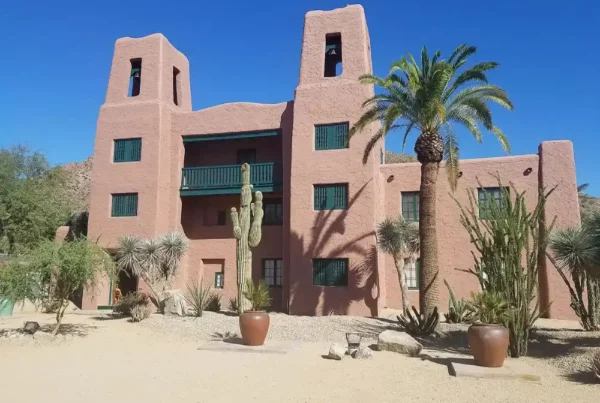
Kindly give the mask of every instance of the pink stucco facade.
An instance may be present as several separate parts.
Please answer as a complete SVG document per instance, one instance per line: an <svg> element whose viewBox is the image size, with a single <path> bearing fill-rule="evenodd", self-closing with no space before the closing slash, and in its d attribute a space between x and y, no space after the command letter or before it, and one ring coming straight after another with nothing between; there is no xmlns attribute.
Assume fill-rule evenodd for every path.
<svg viewBox="0 0 600 403"><path fill-rule="evenodd" d="M305 15L299 81L293 100L276 104L232 103L192 112L188 59L158 33L140 39L122 38L116 42L106 100L100 111L95 142L88 235L112 251L122 235L150 237L173 231L184 233L189 240L190 250L182 262L175 286L183 289L189 281L201 281L214 285L215 272L224 273L223 304L236 294L235 243L228 214L224 222L217 217L239 205L239 195L218 188L212 193L194 193L181 188L184 169L238 165L239 150L254 150L256 163L275 163L279 184L264 192L265 200L280 201L284 213L281 223L263 226L262 242L253 252L253 278L263 278L265 259L283 260L282 285L271 288L274 309L296 314L309 315L343 314L376 315L385 307L398 308L402 302L393 260L376 251L375 227L385 217L401 214L401 192L419 191L419 164L381 164L382 143L377 145L367 164L361 163L365 144L378 127L372 127L352 140L347 148L321 150L315 149L315 125L355 122L362 113L362 102L374 93L374 88L359 84L358 76L372 72L369 37L363 8L356 5L330 11L312 11ZM533 206L539 186L559 186L546 211L547 217L559 215L558 226L576 225L579 221L573 150L570 141L543 142L538 154L510 157L462 161L462 174L455 197L464 202L469 188L477 188L477 178L485 186L496 186L493 173L531 195L530 202ZM440 271L461 297L478 288L475 279L454 269L473 267L468 236L459 223L458 210L442 171L438 185L438 231ZM347 286L321 286L313 284L313 259L347 258ZM570 317L568 294L550 266L544 268L541 278L543 300L552 303L552 317ZM314 210L314 185L347 184L347 208L336 210ZM333 35L341 40L342 74L325 78L326 41ZM141 139L140 161L114 162L115 139ZM137 194L137 215L115 217L112 210L113 194ZM105 280L97 291L84 293L83 309L94 309L109 302L110 285ZM140 94L130 97L129 86L134 60L141 60ZM449 297L442 288L439 305L444 312ZM273 133L277 135L252 137L248 133ZM419 291L411 291L411 299L416 305Z"/></svg>

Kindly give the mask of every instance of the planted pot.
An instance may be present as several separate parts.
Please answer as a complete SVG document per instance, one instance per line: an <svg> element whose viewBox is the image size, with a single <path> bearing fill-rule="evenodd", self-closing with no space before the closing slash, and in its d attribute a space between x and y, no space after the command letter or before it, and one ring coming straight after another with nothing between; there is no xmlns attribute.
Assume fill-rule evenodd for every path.
<svg viewBox="0 0 600 403"><path fill-rule="evenodd" d="M476 365L487 367L502 367L509 347L509 333L505 326L493 324L474 324L469 327L467 335L468 339L468 343Z"/></svg>
<svg viewBox="0 0 600 403"><path fill-rule="evenodd" d="M258 346L263 345L269 329L270 321L270 317L265 311L245 311L239 318L240 328L244 344L250 346Z"/></svg>
<svg viewBox="0 0 600 403"><path fill-rule="evenodd" d="M13 312L14 304L14 302L10 300L0 298L0 317L7 317L12 316Z"/></svg>

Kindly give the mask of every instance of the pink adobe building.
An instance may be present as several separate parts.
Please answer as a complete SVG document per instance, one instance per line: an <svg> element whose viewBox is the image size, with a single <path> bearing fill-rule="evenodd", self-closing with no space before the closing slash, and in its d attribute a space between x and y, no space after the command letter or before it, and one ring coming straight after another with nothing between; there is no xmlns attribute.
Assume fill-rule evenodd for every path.
<svg viewBox="0 0 600 403"><path fill-rule="evenodd" d="M253 277L270 283L274 309L300 315L350 314L375 316L384 308L399 308L402 301L393 259L375 250L375 225L386 216L404 215L408 219L418 219L419 163L383 164L384 144L378 145L366 166L362 162L363 149L376 128L355 137L347 147L345 140L349 126L359 118L363 101L373 94L374 88L360 84L357 77L372 72L369 35L363 7L355 5L331 11L311 11L305 17L299 82L292 101L269 105L242 102L225 104L192 112L188 60L159 33L138 39L122 38L116 42L106 99L100 111L95 142L88 235L112 251L122 235L152 237L172 231L182 232L189 240L190 249L179 270L175 287L184 289L188 282L203 280L222 291L224 306L236 293L235 243L229 216L230 207L239 206L240 163L249 162L254 189L262 191L266 202L262 242L253 252ZM529 202L534 205L539 186L558 186L546 209L547 217L558 216L558 226L574 225L580 221L572 143L566 141L542 142L537 154L462 161L458 191L453 195L466 203L468 188L497 186L493 173L530 195ZM444 176L438 182L438 221L439 257L442 280L446 278L461 298L478 288L477 279L454 268L469 269L473 264L468 236L460 224L458 210ZM568 294L554 269L549 264L543 266L541 281L544 306L552 302L550 315L559 318L571 317ZM83 309L93 309L110 303L111 285L107 281L94 293L84 293ZM409 286L417 287L418 268L408 268ZM122 279L121 291L135 290L139 284ZM440 306L445 312L449 296L441 286ZM418 290L411 290L411 301L418 304Z"/></svg>

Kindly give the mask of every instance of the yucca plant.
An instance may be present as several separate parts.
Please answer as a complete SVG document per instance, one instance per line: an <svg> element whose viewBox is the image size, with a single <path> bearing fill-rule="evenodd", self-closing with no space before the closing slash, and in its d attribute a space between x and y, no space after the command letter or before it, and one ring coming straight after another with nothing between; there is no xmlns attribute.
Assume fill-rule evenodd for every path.
<svg viewBox="0 0 600 403"><path fill-rule="evenodd" d="M377 243L380 250L393 257L398 277L400 288L402 292L402 299L403 311L410 309L410 302L406 280L405 268L405 260L409 260L413 264L419 252L419 233L418 228L414 223L407 221L401 216L394 218L387 218L378 225L377 230Z"/></svg>
<svg viewBox="0 0 600 403"><path fill-rule="evenodd" d="M459 45L448 59L443 59L439 50L430 56L424 46L421 52L420 64L409 54L392 64L388 77L380 77L368 74L359 77L363 84L381 86L382 92L365 101L363 106L366 110L349 132L350 137L369 128L376 122L380 127L368 142L364 151L363 162L367 161L372 151L383 137L398 129L403 137L403 148L414 129L417 133L414 150L421 165L419 224L421 248L420 311L429 314L438 303L438 282L439 274L436 223L436 187L440 164L444 159L448 178L452 189L456 188L459 175L459 148L456 134L458 127L466 128L479 143L483 140L480 125L497 137L505 151L510 152L510 146L502 131L494 124L489 104L495 104L510 110L513 106L506 93L502 88L488 83L487 72L498 68L497 62L481 62L469 68L464 68L470 57L476 53L475 46Z"/></svg>
<svg viewBox="0 0 600 403"><path fill-rule="evenodd" d="M600 267L600 241L598 237L600 230L600 222L598 218L592 218L581 227L562 229L553 234L549 246L554 255L549 257L569 290L571 298L571 306L578 317L583 328L588 331L600 330L600 279L595 275L595 271Z"/></svg>
<svg viewBox="0 0 600 403"><path fill-rule="evenodd" d="M485 291L480 293L471 293L472 300L468 302L468 307L473 313L472 317L474 322L479 322L483 324L496 324L503 325L507 323L510 317L509 312L509 305L505 298L501 294L490 291Z"/></svg>
<svg viewBox="0 0 600 403"><path fill-rule="evenodd" d="M448 289L450 298L449 303L448 313L444 315L447 323L469 323L472 319L472 311L469 306L468 302L463 299L457 300L450 286L446 280L444 280L444 283Z"/></svg>
<svg viewBox="0 0 600 403"><path fill-rule="evenodd" d="M142 239L132 236L125 236L119 239L119 248L117 252L117 265L119 270L130 271L135 275L143 279L151 291L151 300L159 310L163 309L163 302L166 297L165 292L171 288L181 260L187 251L188 247L187 239L179 233L170 233L154 239Z"/></svg>
<svg viewBox="0 0 600 403"><path fill-rule="evenodd" d="M210 302L213 295L210 285L204 285L196 283L194 284L187 284L187 294L185 298L189 305L192 309L195 317L201 317L204 311L208 306Z"/></svg>
<svg viewBox="0 0 600 403"><path fill-rule="evenodd" d="M244 292L244 296L250 303L251 307L251 311L261 311L271 306L272 299L271 299L268 285L262 280L255 282L248 278Z"/></svg>
<svg viewBox="0 0 600 403"><path fill-rule="evenodd" d="M431 335L436 329L439 322L439 316L437 307L436 306L431 314L420 314L414 306L412 308L413 313L411 313L409 309L405 310L404 314L397 316L398 322L401 329L414 336L424 336Z"/></svg>

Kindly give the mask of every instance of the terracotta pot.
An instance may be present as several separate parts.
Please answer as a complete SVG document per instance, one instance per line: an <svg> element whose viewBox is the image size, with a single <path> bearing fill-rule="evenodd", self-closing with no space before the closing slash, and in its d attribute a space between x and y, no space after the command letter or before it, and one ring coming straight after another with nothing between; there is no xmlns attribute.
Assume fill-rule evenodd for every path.
<svg viewBox="0 0 600 403"><path fill-rule="evenodd" d="M258 346L263 345L269 329L270 321L270 317L265 311L245 311L239 318L240 328L244 344L250 346Z"/></svg>
<svg viewBox="0 0 600 403"><path fill-rule="evenodd" d="M500 325L473 324L469 327L467 335L468 339L468 343L476 365L487 367L502 367L508 350L509 342L509 332L504 326Z"/></svg>

